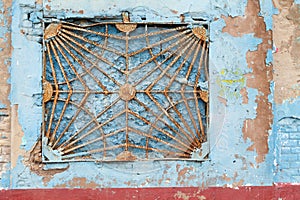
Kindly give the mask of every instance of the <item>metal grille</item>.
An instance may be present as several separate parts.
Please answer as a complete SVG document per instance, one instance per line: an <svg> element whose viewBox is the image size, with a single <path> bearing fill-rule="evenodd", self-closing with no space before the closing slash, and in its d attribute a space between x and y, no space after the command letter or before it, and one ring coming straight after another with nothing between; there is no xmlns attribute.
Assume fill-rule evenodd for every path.
<svg viewBox="0 0 300 200"><path fill-rule="evenodd" d="M65 22L47 24L44 33L43 99L44 121L42 128L43 161L119 161L169 159L203 159L208 154L203 150L207 142L208 114L208 54L207 29L200 25L174 24L90 23L82 21L73 23Z"/></svg>

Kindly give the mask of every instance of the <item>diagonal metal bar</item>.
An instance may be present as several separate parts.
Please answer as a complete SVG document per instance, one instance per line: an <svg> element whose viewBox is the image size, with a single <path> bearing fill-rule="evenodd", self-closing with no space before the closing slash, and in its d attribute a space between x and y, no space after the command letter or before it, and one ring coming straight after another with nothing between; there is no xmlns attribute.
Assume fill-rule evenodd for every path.
<svg viewBox="0 0 300 200"><path fill-rule="evenodd" d="M170 151L160 149L151 147L148 147L147 150L163 153L166 155L171 155L188 158L190 157L190 154L186 153L187 152L183 153L182 153ZM138 145L132 144L130 142L129 147L133 148L142 149L146 150L146 148L147 147Z"/></svg>
<svg viewBox="0 0 300 200"><path fill-rule="evenodd" d="M129 109L129 113L136 117L137 118L141 120L145 123L149 125L155 129L159 131L169 137L176 141L180 144L184 146L188 149L192 150L191 148L180 140L176 138L176 137L164 130L152 124L151 123L151 122L146 119L145 118L130 110Z"/></svg>
<svg viewBox="0 0 300 200"><path fill-rule="evenodd" d="M180 151L184 153L186 152L186 149L183 148L179 146L175 145L171 143L169 143L159 138L154 136L147 133L145 133L141 131L131 127L129 127L129 131L135 132L136 133L142 136L148 137L149 138L153 140L161 143L171 147Z"/></svg>
<svg viewBox="0 0 300 200"><path fill-rule="evenodd" d="M72 148L68 149L65 153L67 154L68 153L76 150L87 146L94 143L101 141L103 141L103 144L105 143L104 142L105 138L115 135L121 132L125 131L125 128L121 129L120 129L111 133L106 134L101 136L101 137L94 139L82 144L76 146L72 146ZM105 147L106 149L105 145L104 144L103 146L104 151L105 153Z"/></svg>
<svg viewBox="0 0 300 200"><path fill-rule="evenodd" d="M95 76L91 71L90 69L85 66L83 62L76 57L76 55L74 55L71 51L67 50L67 48L63 45L64 44L60 42L60 43L64 48L65 49L66 49L73 59L77 61L75 62L78 62L83 69L88 73L99 86L100 87L101 87L103 91L107 91L107 89Z"/></svg>
<svg viewBox="0 0 300 200"><path fill-rule="evenodd" d="M189 142L186 137L172 127L164 120L157 114L155 113L148 107L142 102L140 101L136 98L133 99L136 101L139 105L140 103L140 106L144 107L146 111L150 113L165 125L169 129L179 137L180 137L180 139L184 142L189 143ZM154 123L152 122L152 124L156 124ZM151 130L150 128L150 132L152 132ZM147 143L147 141L145 142ZM147 146L149 145L145 145Z"/></svg>
<svg viewBox="0 0 300 200"><path fill-rule="evenodd" d="M85 126L84 126L79 130L77 131L75 136L73 134L73 137L72 137L67 141L61 144L58 148L60 149L64 149L64 147L62 147L68 145L68 142L72 140L72 139L86 129L93 121L88 121L90 122L87 122ZM117 98L115 101L108 106L94 118L99 118L101 116L108 110L117 103L120 99L121 98Z"/></svg>
<svg viewBox="0 0 300 200"><path fill-rule="evenodd" d="M76 119L82 110L83 109L78 109L68 124L62 132L58 137L52 146L53 148L54 149L59 149L60 148L62 144L58 147L56 148L56 147L61 140L62 138L69 129ZM86 93L80 103L78 107L81 108L83 108L84 102L85 104L87 97L88 99L89 94L90 93Z"/></svg>
<svg viewBox="0 0 300 200"><path fill-rule="evenodd" d="M62 148L62 152L69 152L68 149L68 147L72 146L72 145L86 137L91 134L95 131L101 128L108 123L112 121L118 117L125 113L125 111L121 111L121 112L115 115L114 116L103 123L100 124L95 127L94 128L83 135L74 140L71 139L74 139L78 134L78 132L75 132L72 137L70 137L67 141L68 144L64 147Z"/></svg>
<svg viewBox="0 0 300 200"><path fill-rule="evenodd" d="M48 128L46 133L46 137L49 138L51 130L51 127L53 122L54 114L57 102L58 97L58 93L56 91L55 95L51 113L48 125ZM54 79L55 89L58 90L58 85L56 77L56 73L54 67L52 58L49 44L47 42L46 46L48 55L51 68L53 77Z"/></svg>
<svg viewBox="0 0 300 200"><path fill-rule="evenodd" d="M160 56L169 51L174 47L181 43L182 42L186 40L192 36L192 33L191 33L187 35L186 35L177 41L175 42L167 48L161 51L157 54L143 63L142 63L130 71L131 74L136 71L140 69L146 65L147 64L158 58ZM146 48L149 48L147 49L154 48L150 46Z"/></svg>
<svg viewBox="0 0 300 200"><path fill-rule="evenodd" d="M100 32L93 31L85 28L79 27L75 27L73 23L72 26L68 25L67 25L63 23L62 26L65 29L76 31L80 31L93 34L104 37L108 37L121 40L124 40L124 37L111 34L108 34Z"/></svg>
<svg viewBox="0 0 300 200"><path fill-rule="evenodd" d="M177 34L164 39L149 46L143 48L134 52L130 53L129 56L133 56L147 50L156 46L158 46L164 43L174 40L191 32L190 28L189 30L188 28L187 30L180 32Z"/></svg>
<svg viewBox="0 0 300 200"><path fill-rule="evenodd" d="M51 41L50 40L50 45L53 52L55 56L57 62L65 80L66 80L67 84L67 86L70 92L69 91L67 99L64 105L57 123L56 124L56 125L53 132L52 133L51 138L50 136L49 146L52 146L57 131L63 116L66 110L68 104L70 100L72 93L72 88L69 82L66 74L62 65L61 61L55 48L55 44Z"/></svg>
<svg viewBox="0 0 300 200"><path fill-rule="evenodd" d="M99 160L108 161L118 161L120 155L129 160L133 159L158 159L149 155L149 152L156 152L165 159L189 159L194 150L201 147L201 143L207 141L206 134L208 124L209 104L207 98L208 92L199 90L198 84L199 80L208 82L209 78L208 63L208 43L200 38L201 34L206 34L205 29L189 28L187 24L183 25L175 25L157 26L153 24L134 24L135 29L121 29L117 27L126 27L126 23L120 26L113 22L105 23L92 23L84 26L66 22L47 26L47 39L44 43L46 49L43 55L43 82L47 82L49 76L53 89L44 88L51 96L43 104L43 112L47 117L43 123L43 135L49 139L49 144L53 150L58 150L62 155L63 161ZM109 104L105 103L105 107L89 109L99 104L94 104L91 94L95 94L96 99L99 93ZM125 69L120 69L116 61L116 56L124 58ZM123 153L112 157L106 157L106 152L118 151L122 149ZM133 126L129 122L134 119L143 124L144 129ZM64 118L68 105L73 109L71 118ZM77 118L87 114L86 124L78 123ZM145 137L146 143L141 145L132 134L137 134L138 138ZM131 84L129 76L136 76L135 72L144 71ZM137 40L145 39L144 46L132 46L137 44ZM123 125L114 124L122 116L125 120ZM63 82L59 82L57 75L57 71L62 73ZM143 156L139 154L133 155L139 149L146 152ZM96 83L99 87L96 89L90 90L91 85ZM146 89L136 89L141 84L146 84ZM134 64L134 59L140 59L132 69L128 67ZM125 138L117 143L115 139L120 136ZM160 96L166 100L167 106L163 105ZM58 101L64 102L63 107L59 109ZM52 106L51 110L47 111L46 103ZM149 146L153 140L158 146ZM152 76L156 71L160 73L157 77ZM117 74L112 75L111 70L117 70ZM119 126L109 130L112 124ZM111 102L108 98L118 97ZM65 119L65 127L61 127ZM197 70L196 75L190 75ZM122 81L115 77L122 77ZM169 81L161 85L162 81ZM77 128L71 130L72 125ZM121 51L119 44L123 45ZM107 113L109 117L103 118ZM204 111L199 109L204 106ZM129 22L129 28L133 25ZM137 103L131 104L134 100ZM153 52L158 49L158 53ZM85 74L90 79L86 79ZM130 51L131 47L135 50Z"/></svg>
<svg viewBox="0 0 300 200"><path fill-rule="evenodd" d="M88 59L86 55L77 48L64 38L62 37L58 37L57 39L59 42L64 48L72 57L73 58L85 69L85 72L80 75L81 76L85 75L87 73L91 74L90 70L94 67L95 67L102 73L117 85L120 86L121 84L115 80L115 79L110 76L103 70L98 67L96 63L93 62L89 59ZM74 50L83 58L89 62L89 63L93 65L92 66L89 70L86 66L85 68L84 64L78 59L76 59L76 57L74 53L63 44L65 43ZM64 42L63 42L59 39L61 38Z"/></svg>
<svg viewBox="0 0 300 200"><path fill-rule="evenodd" d="M114 53L118 55L123 55L122 53L115 50L116 49L111 49L107 47L104 45L102 45L91 40L89 40L86 38L72 32L68 31L64 29L61 29L61 31L67 34L84 41L85 42L92 44L107 51ZM82 31L90 33L97 35L99 35L99 32L89 31L91 30L86 29L76 28L76 30L80 29ZM107 34L105 34L101 33L101 36L106 37ZM112 35L108 34L111 39L112 37ZM62 28L66 28L67 27L63 25Z"/></svg>
<svg viewBox="0 0 300 200"><path fill-rule="evenodd" d="M135 82L134 86L140 85L139 84L148 77L155 71L158 69L160 69L163 73L162 64L163 64L169 60L173 55L177 53L177 51L181 51L179 50L186 45L187 45L191 42L192 38L191 37L187 37L179 41L178 42L171 45L166 49L157 54L150 59L148 60L136 67L137 68L145 66L145 65L154 60L159 56L162 55L178 45L179 45L177 49L172 53L171 53L160 63L155 66L157 67L155 67L148 72L147 72L145 76L143 76L136 84ZM167 76L167 71L166 74ZM133 73L132 71L131 73ZM183 43L180 43L181 42Z"/></svg>
<svg viewBox="0 0 300 200"><path fill-rule="evenodd" d="M196 47L196 46L198 43L198 41L193 41L193 45L190 49L186 55L183 59L183 60L180 65L177 69L173 76L169 82L169 83L164 90L164 94L173 108L176 113L180 118L185 127L195 139L196 136L186 121L183 116L177 108L173 104L172 100L171 100L169 95L170 93L165 92L168 91L175 79L178 75L181 70L186 62L187 62L188 57L189 57ZM196 142L196 146L200 144L199 143L197 139ZM190 119L191 119L194 117L191 115L189 115ZM186 99L184 98L186 97L182 96L183 99ZM193 141L192 143L194 143Z"/></svg>
<svg viewBox="0 0 300 200"><path fill-rule="evenodd" d="M202 120L201 113L199 109L199 105L197 95L198 94L194 93L195 102L197 111L198 120L200 128L201 134L200 140L201 138L202 140L205 136L205 132ZM194 88L194 90L197 90L197 85L200 77L203 60L203 56L206 48L206 43L207 42L203 41L201 55L199 63L199 65L196 77Z"/></svg>

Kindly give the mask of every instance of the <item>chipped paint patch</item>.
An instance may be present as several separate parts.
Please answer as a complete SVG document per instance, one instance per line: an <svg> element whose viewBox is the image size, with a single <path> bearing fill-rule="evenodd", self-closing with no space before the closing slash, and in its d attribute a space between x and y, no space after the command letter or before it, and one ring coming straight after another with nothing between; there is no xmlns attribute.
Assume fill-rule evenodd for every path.
<svg viewBox="0 0 300 200"><path fill-rule="evenodd" d="M68 187L75 188L80 188L84 187L89 188L98 188L99 186L98 184L93 181L88 181L85 177L79 178L80 177L76 177L74 178L68 182L64 184L58 185L57 184L56 188L64 188Z"/></svg>
<svg viewBox="0 0 300 200"><path fill-rule="evenodd" d="M11 31L10 27L12 18L11 19L12 14L11 11L12 1L2 0L0 2L0 78L0 139L0 188L8 188L10 185L10 160L11 144L10 140L11 128L11 111L9 99L10 85L9 74L9 70L11 59Z"/></svg>
<svg viewBox="0 0 300 200"><path fill-rule="evenodd" d="M264 161L265 157L269 150L268 145L268 132L271 128L272 120L273 119L272 106L268 99L268 95L270 95L270 82L272 79L272 66L266 66L265 62L268 49L272 48L271 44L272 38L272 32L266 30L266 25L263 18L259 16L260 9L260 5L258 0L253 1L249 1L245 13L246 13L245 17L225 18L226 26L222 31L227 32L236 37L239 37L245 34L254 33L255 37L262 39L262 43L258 45L258 49L255 51L249 51L247 54L247 60L248 66L252 69L252 73L250 73L252 77L247 79L247 87L258 89L259 93L256 100L257 106L257 110L256 108L257 115L255 119L246 120L243 127L244 139L250 138L253 143L247 150L256 150L257 154L256 161L259 163ZM240 24L240 26L235 26L236 24Z"/></svg>
<svg viewBox="0 0 300 200"><path fill-rule="evenodd" d="M195 193L189 194L190 193L185 193L181 191L177 191L174 195L175 200L176 199L189 200L192 198L193 199L203 200L206 200L206 197L205 196L200 194L200 190Z"/></svg>
<svg viewBox="0 0 300 200"><path fill-rule="evenodd" d="M190 22L192 18L199 19L206 19L210 21L210 61L211 67L210 100L214 106L211 118L214 127L210 130L211 143L209 159L200 163L171 161L167 162L130 162L122 164L92 163L72 163L63 169L64 165L40 165L40 143L40 126L42 115L40 111L41 85L41 63L39 37L29 41L30 30L20 30L19 25L22 18L18 4L21 0L16 3L14 14L16 19L13 25L14 37L13 47L15 47L12 73L13 75L12 102L19 105L17 111L20 125L24 134L18 144L26 152L16 160L16 166L12 172L13 179L12 188L33 187L45 187L49 188L58 187L82 188L93 187L154 187L195 186L200 187L229 185L236 187L247 184L268 185L272 184L272 172L269 167L273 162L262 157L267 154L269 146L265 147L268 135L262 136L269 127L270 120L262 120L263 114L267 114L267 118L271 117L268 106L269 86L269 80L272 67L267 68L264 61L272 62L269 49L271 40L271 31L267 33L265 29L270 29L270 1L264 1L264 5L257 1L231 1L219 0L205 1L201 4L188 4L183 1L175 1L174 5L165 3L149 5L142 1L117 2L91 1L87 4L81 3L72 5L67 1L62 2L55 0L44 2L43 12L50 16L56 16L60 18L101 16L105 19L119 19L121 11L129 11L132 20L142 22ZM254 133L257 126L262 127L262 133ZM256 154L260 156L257 161L259 166L254 164ZM207 198L192 194L190 199L198 197ZM55 173L48 169L62 169ZM249 146L258 152L246 150ZM245 15L245 7L248 2L248 9ZM30 5L30 9L40 9ZM223 100L225 104L220 103L219 99ZM256 77L259 83L255 83ZM261 8L259 13L259 3ZM247 124L243 123L247 119Z"/></svg>
<svg viewBox="0 0 300 200"><path fill-rule="evenodd" d="M300 22L299 18L300 12L300 4L295 2L292 0L285 1L281 0L274 0L275 7L279 10L278 14L273 16L274 26L274 43L278 51L274 55L274 77L275 87L274 98L276 103L281 104L287 100L291 100L300 96L300 90L294 86L299 86L300 80L299 66L300 58L300 45L299 41L300 33L300 28L299 30Z"/></svg>

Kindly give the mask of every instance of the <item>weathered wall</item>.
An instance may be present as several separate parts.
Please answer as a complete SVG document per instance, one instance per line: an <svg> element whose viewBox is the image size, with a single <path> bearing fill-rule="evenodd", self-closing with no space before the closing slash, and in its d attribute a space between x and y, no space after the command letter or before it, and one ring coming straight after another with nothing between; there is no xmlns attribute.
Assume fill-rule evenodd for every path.
<svg viewBox="0 0 300 200"><path fill-rule="evenodd" d="M168 4L160 2L148 4L143 1L129 1L125 4L120 1L94 1L73 4L68 1L60 1L56 0L40 2L18 0L12 5L3 1L3 24L0 28L1 48L0 76L5 77L1 82L0 111L0 130L6 138L0 139L0 150L9 152L9 136L12 132L11 171L2 167L2 187L20 188L85 187L126 187L215 186L270 185L274 182L299 182L300 172L300 158L297 154L300 146L299 131L300 106L299 91L299 43L299 1L262 0L234 1L219 0L194 1L187 3L183 1L173 1ZM210 22L210 113L210 160L200 163L180 161L112 163L90 163L40 164L40 128L42 120L41 102L41 78L42 68L41 43L42 27L41 20L43 16L63 19L70 17L119 16L124 9L132 14L131 20L138 21L143 17L152 22L181 21L184 15L187 22L191 17L203 18ZM0 162L8 163L9 155L2 154ZM10 41L10 18L13 12L12 33L12 41ZM11 91L8 86L9 67L11 65ZM279 49L272 56L272 49L274 45ZM12 60L10 65L10 45L12 44ZM10 175L11 182L9 186L6 175ZM10 91L10 103L8 97Z"/></svg>
<svg viewBox="0 0 300 200"><path fill-rule="evenodd" d="M11 53L11 28L10 30L11 22L11 6L12 6L10 1L1 0L0 3L0 56L0 118L0 187L9 187L9 176L10 164L9 166L10 158L10 147L11 125L11 109L9 99L10 88L9 79L9 74L11 59L10 61Z"/></svg>
<svg viewBox="0 0 300 200"><path fill-rule="evenodd" d="M274 81L275 87L274 96L275 102L273 131L276 136L275 142L276 156L275 167L276 174L275 181L288 182L300 182L300 163L299 150L300 144L299 140L300 128L300 100L299 95L300 73L299 69L300 47L300 1L283 1L277 0L273 3L278 10L274 17L274 43L277 52L274 55Z"/></svg>
<svg viewBox="0 0 300 200"><path fill-rule="evenodd" d="M299 95L299 54L299 50L300 46L299 39L300 33L299 27L300 19L299 6L299 2L290 0L282 1L284 0L277 0L273 2L278 10L274 17L274 44L277 51L274 55L274 80L276 87L274 94L275 101L277 104L281 104L288 100L296 99Z"/></svg>

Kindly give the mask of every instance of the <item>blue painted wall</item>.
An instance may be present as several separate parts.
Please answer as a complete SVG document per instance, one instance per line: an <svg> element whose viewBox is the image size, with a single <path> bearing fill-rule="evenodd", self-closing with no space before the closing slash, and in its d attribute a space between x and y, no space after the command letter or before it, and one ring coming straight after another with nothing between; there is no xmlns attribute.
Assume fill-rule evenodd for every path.
<svg viewBox="0 0 300 200"><path fill-rule="evenodd" d="M260 98L265 92L264 88L248 86L250 82L256 78L251 67L253 61L249 60L248 52L257 52L266 53L263 58L267 64L272 64L271 48L261 51L260 46L264 44L264 39L253 30L241 29L246 32L237 36L223 30L228 24L228 19L237 18L252 14L253 18L262 17L266 27L260 27L262 32L272 31L273 27L272 17L274 10L272 0L264 0L258 1L258 13L245 12L250 6L248 1L207 0L203 1L189 1L173 0L169 3L156 1L149 4L145 1L101 1L90 1L73 4L69 1L61 1L57 0L45 1L43 6L33 1L17 0L13 3L12 39L11 88L10 100L12 105L18 104L18 121L24 134L21 138L16 138L11 143L18 145L21 154L12 156L11 182L9 187L14 188L88 187L153 187L198 186L202 187L215 186L224 186L237 187L243 185L271 185L275 182L298 182L300 177L298 148L300 147L299 128L300 115L299 111L300 100L287 101L281 104L275 103L273 96L276 83L269 81L265 87L271 92L267 99L274 117L267 122L272 124L270 130L259 131L260 127L256 127L257 131L266 134L266 140L258 140L245 136L248 128L245 120L257 120ZM180 21L180 15L184 15L187 22L197 17L207 20L210 24L210 127L209 131L210 151L209 160L202 162L174 161L161 161L114 163L75 162L71 163L38 165L30 163L30 153L39 139L42 120L41 97L42 57L41 32L42 28L42 16L51 17L62 19L75 17L79 18L101 16L119 16L124 9L132 14L131 20L139 22L143 16L150 22L161 22ZM261 74L266 73L267 65L261 64ZM260 146L267 145L267 153L261 150Z"/></svg>

